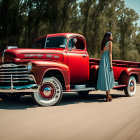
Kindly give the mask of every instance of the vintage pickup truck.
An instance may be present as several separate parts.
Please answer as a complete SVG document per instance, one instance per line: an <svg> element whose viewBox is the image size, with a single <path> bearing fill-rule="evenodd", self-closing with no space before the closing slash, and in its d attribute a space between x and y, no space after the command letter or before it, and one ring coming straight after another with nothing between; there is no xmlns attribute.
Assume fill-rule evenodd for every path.
<svg viewBox="0 0 140 140"><path fill-rule="evenodd" d="M44 106L48 106L55 105L61 101L64 92L77 92L81 96L85 97L90 91L97 90L96 86L97 80L98 71L100 59L90 58L87 51L86 41L85 37L79 34L71 33L58 33L54 34L50 34L41 37L35 40L32 48L19 48L12 46L7 46L7 49L1 53L0 60L0 95L3 100L12 99L19 99L20 96L25 95L31 94L34 100L40 105ZM134 96L136 92L136 84L140 82L140 62L125 61L119 60L112 60L115 83L115 87L112 89L123 90L127 96ZM75 50L73 47L73 40L74 38L78 39L75 45Z"/></svg>

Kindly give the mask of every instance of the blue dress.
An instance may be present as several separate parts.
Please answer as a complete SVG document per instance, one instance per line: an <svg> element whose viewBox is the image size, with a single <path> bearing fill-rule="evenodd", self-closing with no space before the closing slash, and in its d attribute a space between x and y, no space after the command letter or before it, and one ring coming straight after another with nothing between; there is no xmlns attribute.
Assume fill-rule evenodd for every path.
<svg viewBox="0 0 140 140"><path fill-rule="evenodd" d="M106 91L114 87L115 86L114 75L113 70L110 70L110 62L109 53L109 49L106 49L108 50L105 50L102 54L99 65L99 68L97 81L97 85L96 89L103 90L101 91ZM108 48L108 41L106 44L107 48Z"/></svg>

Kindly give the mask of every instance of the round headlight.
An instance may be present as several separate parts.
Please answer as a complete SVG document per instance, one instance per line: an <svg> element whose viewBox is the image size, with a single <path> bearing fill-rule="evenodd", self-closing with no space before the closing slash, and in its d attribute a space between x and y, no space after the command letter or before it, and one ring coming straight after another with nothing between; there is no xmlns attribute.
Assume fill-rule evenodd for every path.
<svg viewBox="0 0 140 140"><path fill-rule="evenodd" d="M32 63L30 61L27 65L27 70L30 71L32 70Z"/></svg>

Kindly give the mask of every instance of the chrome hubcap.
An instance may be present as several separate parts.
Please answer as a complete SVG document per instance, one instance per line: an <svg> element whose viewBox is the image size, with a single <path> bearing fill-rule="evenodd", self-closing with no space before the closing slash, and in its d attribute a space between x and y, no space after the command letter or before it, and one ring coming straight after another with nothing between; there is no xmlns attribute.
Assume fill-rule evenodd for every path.
<svg viewBox="0 0 140 140"><path fill-rule="evenodd" d="M132 81L130 81L130 92L134 92L134 82Z"/></svg>
<svg viewBox="0 0 140 140"><path fill-rule="evenodd" d="M44 89L44 95L49 96L50 95L52 90L50 89L52 88L47 87L45 88Z"/></svg>
<svg viewBox="0 0 140 140"><path fill-rule="evenodd" d="M51 98L53 96L55 92L53 91L55 91L53 86L48 84L46 84L42 86L40 90L40 95L44 98Z"/></svg>

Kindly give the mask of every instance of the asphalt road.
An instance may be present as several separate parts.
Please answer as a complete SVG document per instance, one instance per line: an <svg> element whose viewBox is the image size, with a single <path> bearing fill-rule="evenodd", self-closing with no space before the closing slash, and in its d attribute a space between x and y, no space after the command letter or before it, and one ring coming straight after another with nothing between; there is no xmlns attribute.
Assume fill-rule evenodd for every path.
<svg viewBox="0 0 140 140"><path fill-rule="evenodd" d="M104 91L98 91L90 92L89 96L85 99L80 98L76 93L65 93L60 104L56 106L46 107L41 107L36 105L33 101L31 97L25 97L21 98L19 102L11 102L7 103L0 100L0 140L140 140L140 86L137 86L137 94L133 97L125 97L125 96L123 91L111 90L111 93L113 98L113 102L104 102L106 96Z"/></svg>

